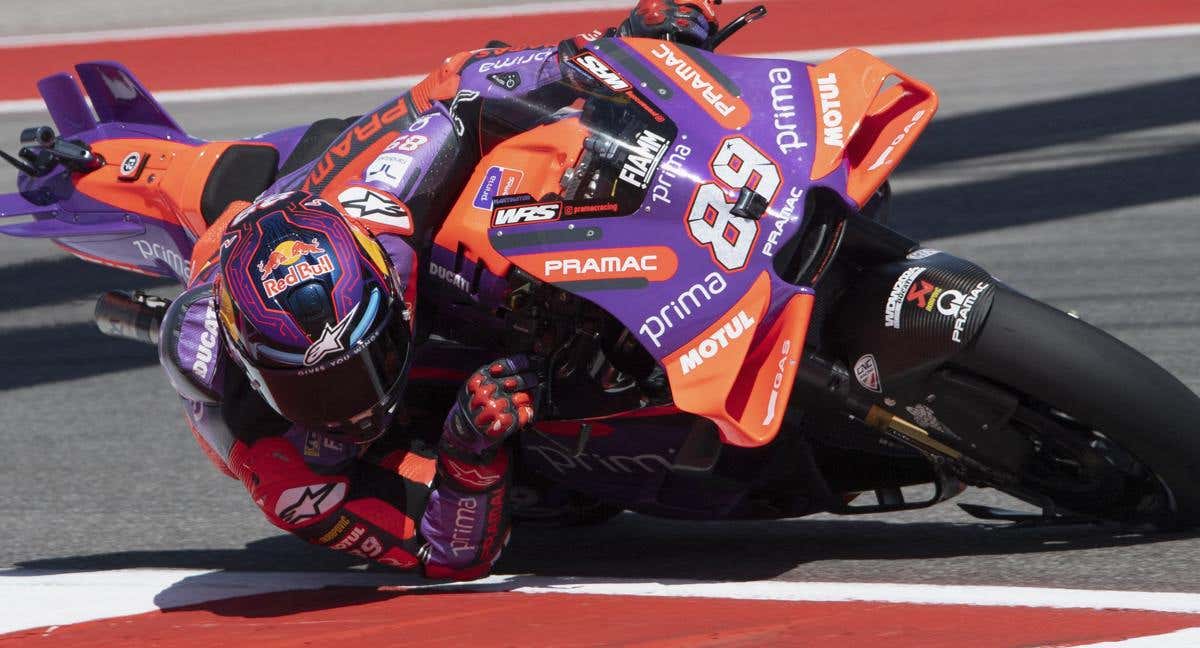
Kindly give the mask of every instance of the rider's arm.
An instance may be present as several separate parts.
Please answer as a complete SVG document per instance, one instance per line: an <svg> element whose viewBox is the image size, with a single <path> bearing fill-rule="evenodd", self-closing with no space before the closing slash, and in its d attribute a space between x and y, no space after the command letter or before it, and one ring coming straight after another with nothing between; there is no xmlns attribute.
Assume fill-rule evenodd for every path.
<svg viewBox="0 0 1200 648"><path fill-rule="evenodd" d="M419 248L440 225L481 158L502 140L551 120L555 113L588 93L606 92L599 82L570 61L590 42L608 34L670 39L696 45L716 28L711 0L642 0L618 30L598 31L542 47L486 49L460 53L450 57L412 90L360 119L296 186L313 192L336 197L352 216L360 216L374 230L386 221L394 232L415 236ZM344 189L346 180L388 193L399 205L365 195L361 189Z"/></svg>
<svg viewBox="0 0 1200 648"><path fill-rule="evenodd" d="M186 419L202 450L222 472L241 481L270 522L311 542L397 567L414 568L423 565L429 577L469 579L485 574L502 547L507 531L504 497L508 480L508 456L506 450L470 456L470 461L447 456L438 461L438 451L414 439L409 430L397 430L361 453L357 446L339 441L317 430L291 424L279 417L249 384L245 375L227 360L217 323L210 283L198 284L176 299L164 319L160 352L169 380L183 400ZM396 250L406 249L398 239L392 241L394 263L408 267L408 272L400 271L402 291L413 268Z"/></svg>
<svg viewBox="0 0 1200 648"><path fill-rule="evenodd" d="M438 450L425 447L411 435L396 431L358 457L357 447L336 441L316 430L293 426L284 435L254 437L243 432L232 449L229 465L271 523L310 542L396 567L413 568L420 566L427 577L465 580L486 576L507 540L508 518L506 497L510 474L509 453L500 444L533 417L532 400L526 390L536 387L536 380L520 361L502 360L478 371L468 382L446 420Z"/></svg>

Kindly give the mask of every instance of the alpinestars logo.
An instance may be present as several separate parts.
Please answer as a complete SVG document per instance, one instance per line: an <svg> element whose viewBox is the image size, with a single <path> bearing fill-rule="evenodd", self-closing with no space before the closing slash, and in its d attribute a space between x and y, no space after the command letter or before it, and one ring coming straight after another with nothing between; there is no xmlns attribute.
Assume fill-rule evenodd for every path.
<svg viewBox="0 0 1200 648"><path fill-rule="evenodd" d="M277 500L275 511L277 517L288 524L297 525L320 516L334 509L344 498L347 488L345 483L336 483L316 484L284 491Z"/></svg>
<svg viewBox="0 0 1200 648"><path fill-rule="evenodd" d="M341 192L338 197L338 201L348 216L392 228L392 233L403 235L412 235L414 228L413 220L406 205L382 193L355 186Z"/></svg>
<svg viewBox="0 0 1200 648"><path fill-rule="evenodd" d="M532 204L496 209L493 213L493 226L500 227L512 225L557 221L562 211L562 204L558 202Z"/></svg>
<svg viewBox="0 0 1200 648"><path fill-rule="evenodd" d="M571 60L591 76L602 83L615 93L622 93L631 90L632 86L618 73L613 70L603 61L591 53L584 53Z"/></svg>
<svg viewBox="0 0 1200 648"><path fill-rule="evenodd" d="M647 188L652 176L667 151L669 140L649 130L643 130L637 137L636 146L630 149L628 155L619 175L621 180L641 189Z"/></svg>
<svg viewBox="0 0 1200 648"><path fill-rule="evenodd" d="M320 337L307 351L304 357L305 366L313 366L329 355L345 350L344 339L358 308L357 304L346 316L335 325L326 323Z"/></svg>

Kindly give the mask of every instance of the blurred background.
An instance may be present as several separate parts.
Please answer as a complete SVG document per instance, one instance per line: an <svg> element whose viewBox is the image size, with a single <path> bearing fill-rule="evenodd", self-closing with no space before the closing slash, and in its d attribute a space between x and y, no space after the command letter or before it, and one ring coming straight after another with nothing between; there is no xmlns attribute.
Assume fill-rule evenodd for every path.
<svg viewBox="0 0 1200 648"><path fill-rule="evenodd" d="M847 46L862 46L939 90L940 114L894 176L894 227L940 248L976 261L1018 288L1110 331L1200 390L1200 19L1200 2L900 0L851 6L772 0L769 17L733 38L721 53L820 60ZM0 511L0 565L63 569L117 567L342 568L350 563L283 536L267 524L237 484L215 472L192 442L152 349L101 337L90 320L94 297L106 289L152 289L169 295L176 286L81 262L43 241L0 238ZM32 84L81 60L114 59L126 63L191 134L205 138L240 137L328 117L360 114L403 90L449 54L497 39L516 44L549 42L618 23L634 1L528 3L472 0L340 1L41 0L34 6L0 2L0 147L13 152L20 128L49 123ZM514 545L501 570L630 571L651 575L1044 584L1197 590L1193 564L1200 542L1178 537L1147 543L1075 532L1028 531L985 535L953 506L898 516L766 525L682 525L627 516L600 530L549 532ZM727 1L720 14L727 21L757 3ZM566 548L566 564L548 567L538 553ZM0 169L0 192L15 189L15 171ZM1057 560L1053 551L1078 548L1069 563ZM709 558L737 551L737 565ZM990 494L973 493L968 501L994 502Z"/></svg>

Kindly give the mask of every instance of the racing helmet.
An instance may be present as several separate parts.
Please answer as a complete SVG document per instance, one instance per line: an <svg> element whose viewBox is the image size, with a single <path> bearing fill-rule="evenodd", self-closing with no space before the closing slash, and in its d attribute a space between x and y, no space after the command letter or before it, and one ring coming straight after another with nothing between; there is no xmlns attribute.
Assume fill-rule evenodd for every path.
<svg viewBox="0 0 1200 648"><path fill-rule="evenodd" d="M222 237L220 269L215 285L219 319L231 357L245 371L251 385L278 414L295 423L325 428L332 436L356 443L372 442L386 431L399 405L412 349L409 312L389 257L374 237L325 200L299 191L259 200L233 219Z"/></svg>

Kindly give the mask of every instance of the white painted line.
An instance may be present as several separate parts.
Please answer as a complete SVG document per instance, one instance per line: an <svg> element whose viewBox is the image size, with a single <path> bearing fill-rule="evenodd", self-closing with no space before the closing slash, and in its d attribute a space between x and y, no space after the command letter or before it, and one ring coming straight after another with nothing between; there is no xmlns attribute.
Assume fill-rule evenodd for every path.
<svg viewBox="0 0 1200 648"><path fill-rule="evenodd" d="M557 0L553 2L532 2L504 6L369 14L242 21L207 24L135 28L130 29L6 36L0 37L0 49L20 47L83 44L103 42L282 31L304 29L367 26L379 26L387 24L411 24L485 18L500 18L552 14L571 14L632 8L630 0ZM726 4L748 3L756 0L726 0Z"/></svg>
<svg viewBox="0 0 1200 648"><path fill-rule="evenodd" d="M226 87L154 92L152 96L165 104L181 104L282 97L331 95L386 90L393 96L403 92L423 79L424 75L405 76L359 80L324 82L309 82L284 84ZM16 114L45 112L45 103L40 99L0 101L0 114Z"/></svg>
<svg viewBox="0 0 1200 648"><path fill-rule="evenodd" d="M359 573L248 573L187 570L127 570L57 574L28 570L13 569L0 572L0 634L38 627L67 625L92 620L150 612L155 610L193 605L209 601L281 591L315 589L331 585L376 587L387 584L393 585L404 578L391 575L386 578Z"/></svg>
<svg viewBox="0 0 1200 648"><path fill-rule="evenodd" d="M1019 587L930 585L920 584L799 582L773 581L711 583L679 581L639 582L559 579L546 584L539 584L534 581L551 579L517 579L512 582L521 584L515 591L530 593L570 593L603 595L719 598L815 602L887 602L929 605L1012 606L1048 608L1120 609L1200 614L1200 594L1184 593L1132 592Z"/></svg>
<svg viewBox="0 0 1200 648"><path fill-rule="evenodd" d="M1156 39L1177 37L1200 36L1200 23L1193 24L1027 36L958 40L900 44L864 45L858 47L880 57L914 55L947 54L964 52ZM295 96L311 96L382 90L402 91L420 81L424 75L342 81L240 86L155 92L153 96L165 103L192 103ZM811 61L825 60L841 52L844 48L751 54L755 57ZM0 101L0 115L44 112L44 103L39 99Z"/></svg>
<svg viewBox="0 0 1200 648"><path fill-rule="evenodd" d="M881 602L926 605L957 605L1014 607L1114 609L1200 614L1200 594L1079 590L1040 588L866 583L835 583L768 581L740 582L640 581L514 576L494 576L470 583L432 584L413 575L340 572L316 573L271 573L180 570L127 570L65 574L13 569L0 572L0 633L153 611L222 599L291 590L314 589L332 585L373 587L388 586L419 590L506 591L534 595L547 593L630 596L717 598L809 602Z"/></svg>
<svg viewBox="0 0 1200 648"><path fill-rule="evenodd" d="M1077 648L1194 648L1200 645L1200 628L1189 628L1166 634L1142 637L1112 642L1107 642L1074 647Z"/></svg>
<svg viewBox="0 0 1200 648"><path fill-rule="evenodd" d="M976 51L986 51L1141 40L1196 36L1200 36L1200 22L1187 24L1027 35L909 43L866 45L856 46L880 57L914 55L949 54ZM845 48L756 54L756 57L797 59L804 60L823 60L842 52Z"/></svg>

